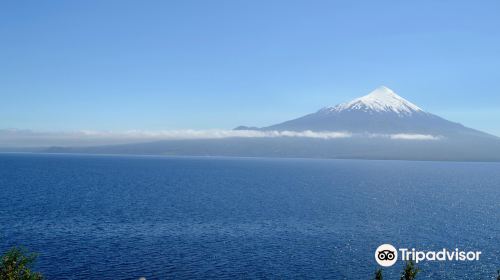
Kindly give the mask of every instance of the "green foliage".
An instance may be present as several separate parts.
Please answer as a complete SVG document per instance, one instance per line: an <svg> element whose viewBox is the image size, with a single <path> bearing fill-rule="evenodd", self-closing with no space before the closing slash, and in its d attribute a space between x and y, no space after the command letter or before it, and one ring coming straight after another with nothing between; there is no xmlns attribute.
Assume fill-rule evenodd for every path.
<svg viewBox="0 0 500 280"><path fill-rule="evenodd" d="M412 280L416 279L416 277L419 271L420 271L411 260L406 262L406 265L401 275L401 280Z"/></svg>
<svg viewBox="0 0 500 280"><path fill-rule="evenodd" d="M36 254L31 254L20 248L14 247L8 251L1 257L0 270L0 280L40 280L44 277L39 273L30 271L33 264L37 256Z"/></svg>
<svg viewBox="0 0 500 280"><path fill-rule="evenodd" d="M383 280L383 278L382 269L378 268L380 269L377 269L375 273L375 278L373 279L378 280Z"/></svg>

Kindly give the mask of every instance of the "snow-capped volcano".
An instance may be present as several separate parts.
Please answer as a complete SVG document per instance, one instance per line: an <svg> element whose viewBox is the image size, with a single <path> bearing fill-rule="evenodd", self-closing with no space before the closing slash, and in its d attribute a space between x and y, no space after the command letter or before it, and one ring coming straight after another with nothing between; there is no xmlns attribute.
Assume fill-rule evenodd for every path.
<svg viewBox="0 0 500 280"><path fill-rule="evenodd" d="M295 119L267 127L253 129L262 130L293 131L339 131L357 133L381 134L386 133L401 133L422 134L440 136L451 136L462 135L469 136L473 135L490 137L490 135L465 127L461 124L452 122L427 112L423 110L418 106L403 98L387 87L381 86L366 95L355 99L349 102L339 104L332 107L326 107L314 113ZM247 127L240 127L236 129L250 129Z"/></svg>
<svg viewBox="0 0 500 280"><path fill-rule="evenodd" d="M374 112L393 112L398 114L409 115L418 112L423 112L423 110L416 105L399 96L392 90L384 86L380 86L369 94L351 101L337 105L333 107L328 107L321 110L335 112L355 110L359 110L367 112L373 111Z"/></svg>
<svg viewBox="0 0 500 280"><path fill-rule="evenodd" d="M426 160L461 160L500 161L500 139L496 137L444 119L423 110L416 105L404 99L386 87L379 87L367 95L332 107L326 107L314 113L295 119L263 128L240 126L234 130L245 130L254 135L265 133L271 137L244 137L238 136L208 139L170 140L133 144L95 147L73 148L49 148L47 152L125 154L194 155L269 157L289 157L387 159ZM317 135L341 135L341 137L322 138Z"/></svg>

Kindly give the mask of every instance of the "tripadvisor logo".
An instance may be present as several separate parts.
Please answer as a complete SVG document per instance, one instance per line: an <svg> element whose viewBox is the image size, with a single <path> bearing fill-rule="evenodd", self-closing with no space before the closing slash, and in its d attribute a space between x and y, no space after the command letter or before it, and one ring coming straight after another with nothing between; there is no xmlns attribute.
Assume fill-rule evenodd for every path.
<svg viewBox="0 0 500 280"><path fill-rule="evenodd" d="M395 247L390 244L383 244L378 247L375 252L375 258L378 264L384 267L388 267L393 265L397 262L398 253Z"/></svg>
<svg viewBox="0 0 500 280"><path fill-rule="evenodd" d="M417 263L424 261L478 261L482 251L462 251L457 248L454 250L443 249L438 251L419 251L413 248L411 250L406 248L401 248L398 250L390 244L382 244L375 251L375 259L380 266L387 267L394 265L398 259L399 254L402 261L407 261L411 260Z"/></svg>

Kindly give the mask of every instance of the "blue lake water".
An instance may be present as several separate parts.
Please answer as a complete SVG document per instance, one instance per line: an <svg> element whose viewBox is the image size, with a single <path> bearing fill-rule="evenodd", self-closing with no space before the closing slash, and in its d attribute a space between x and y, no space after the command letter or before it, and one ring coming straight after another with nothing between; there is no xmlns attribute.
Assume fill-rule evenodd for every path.
<svg viewBox="0 0 500 280"><path fill-rule="evenodd" d="M492 279L500 267L500 163L421 162L342 160L207 158L0 154L0 248L2 252L15 245L20 245L39 253L36 268L50 279L136 279L143 276L149 279L238 278L304 278L369 279L377 267L373 252L382 243L424 250L439 250L444 248L482 251L481 260L474 262L422 262L420 279ZM404 263L398 262L395 266L384 269L386 279L397 279Z"/></svg>

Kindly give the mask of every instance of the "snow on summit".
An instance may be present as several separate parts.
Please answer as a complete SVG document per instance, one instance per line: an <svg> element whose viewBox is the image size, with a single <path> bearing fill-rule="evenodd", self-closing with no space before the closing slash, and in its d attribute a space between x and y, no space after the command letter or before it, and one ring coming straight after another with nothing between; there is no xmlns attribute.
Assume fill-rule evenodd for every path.
<svg viewBox="0 0 500 280"><path fill-rule="evenodd" d="M398 114L411 115L417 112L423 112L423 110L416 105L403 98L390 89L384 86L380 86L369 94L346 103L343 103L336 106L323 109L322 111L335 112L359 110L367 112L373 111L376 112L393 112Z"/></svg>

